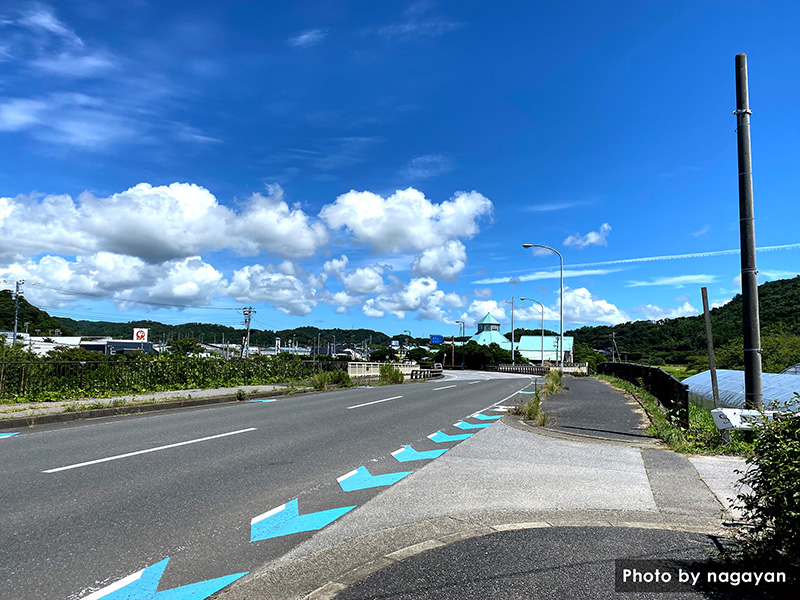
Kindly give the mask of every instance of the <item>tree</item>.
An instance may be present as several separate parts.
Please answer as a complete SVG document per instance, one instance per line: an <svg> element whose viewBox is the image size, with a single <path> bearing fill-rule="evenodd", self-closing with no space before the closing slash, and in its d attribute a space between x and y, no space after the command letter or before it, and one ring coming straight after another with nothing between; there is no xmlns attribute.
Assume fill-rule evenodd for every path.
<svg viewBox="0 0 800 600"><path fill-rule="evenodd" d="M378 346L370 351L369 355L371 360L375 362L382 362L387 360L387 355L389 361L397 360L397 354L395 350L389 347L383 346Z"/></svg>
<svg viewBox="0 0 800 600"><path fill-rule="evenodd" d="M170 350L170 353L185 356L202 353L204 350L197 339L191 337L178 340L171 340L168 345Z"/></svg>

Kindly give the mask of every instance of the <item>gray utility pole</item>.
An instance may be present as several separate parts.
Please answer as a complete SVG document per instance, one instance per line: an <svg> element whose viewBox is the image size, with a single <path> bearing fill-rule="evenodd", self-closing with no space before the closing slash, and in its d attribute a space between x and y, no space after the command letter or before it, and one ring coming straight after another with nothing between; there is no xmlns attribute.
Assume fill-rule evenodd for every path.
<svg viewBox="0 0 800 600"><path fill-rule="evenodd" d="M12 345L16 343L17 338L18 320L18 312L19 298L23 291L19 288L25 283L25 280L19 280L15 282L14 305L14 325L13 330Z"/></svg>
<svg viewBox="0 0 800 600"><path fill-rule="evenodd" d="M707 343L709 359L713 398L715 408L719 407L719 398L714 351L713 341L708 303L707 288L701 287L702 298L707 339Z"/></svg>
<svg viewBox="0 0 800 600"><path fill-rule="evenodd" d="M512 366L516 365L515 364L515 345L514 314L514 301L515 299L513 295L510 302L506 300L505 303L507 304L511 303L511 346L512 362Z"/></svg>
<svg viewBox="0 0 800 600"><path fill-rule="evenodd" d="M243 345L242 352L242 356L246 358L249 357L251 318L252 314L256 312L251 306L243 309L244 317L245 315L246 333L245 344Z"/></svg>
<svg viewBox="0 0 800 600"><path fill-rule="evenodd" d="M754 215L750 127L750 117L747 66L746 55L741 53L735 56L737 109L734 113L737 118L739 199L740 231L741 278L743 305L743 322L746 408L763 410L762 365L761 356L757 274L755 250Z"/></svg>

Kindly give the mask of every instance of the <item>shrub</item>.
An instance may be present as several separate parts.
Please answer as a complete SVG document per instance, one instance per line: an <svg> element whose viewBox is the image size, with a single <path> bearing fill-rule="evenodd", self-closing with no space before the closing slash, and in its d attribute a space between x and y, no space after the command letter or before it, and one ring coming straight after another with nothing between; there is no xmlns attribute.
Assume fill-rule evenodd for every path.
<svg viewBox="0 0 800 600"><path fill-rule="evenodd" d="M548 394L554 394L562 390L563 377L560 371L552 368L545 376L545 392Z"/></svg>
<svg viewBox="0 0 800 600"><path fill-rule="evenodd" d="M330 387L345 388L352 387L353 384L347 372L343 370L336 370L334 371L322 371L315 374L310 378L311 385L317 390L324 390Z"/></svg>
<svg viewBox="0 0 800 600"><path fill-rule="evenodd" d="M756 437L753 456L746 461L750 466L741 481L752 489L752 493L741 493L738 498L738 507L743 509L746 519L752 526L740 532L739 552L747 559L759 561L766 560L800 568L800 418L794 413L786 411L771 420L765 419L755 427ZM795 394L795 403L800 399L800 395Z"/></svg>
<svg viewBox="0 0 800 600"><path fill-rule="evenodd" d="M380 368L379 384L385 385L388 384L402 384L404 380L404 375L400 370L392 365L387 364L383 364Z"/></svg>

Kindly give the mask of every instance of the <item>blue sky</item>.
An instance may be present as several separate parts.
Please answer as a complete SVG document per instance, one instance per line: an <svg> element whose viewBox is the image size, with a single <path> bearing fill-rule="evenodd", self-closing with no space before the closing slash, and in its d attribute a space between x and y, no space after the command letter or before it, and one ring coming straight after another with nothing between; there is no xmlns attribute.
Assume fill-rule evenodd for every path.
<svg viewBox="0 0 800 600"><path fill-rule="evenodd" d="M698 314L701 286L707 286L712 304L725 304L740 288L734 56L747 53L750 77L757 253L760 282L793 277L800 266L800 4L794 1L546 2L15 2L0 5L0 280L25 279L26 298L53 314L80 319L123 321L147 318L174 324L197 321L239 326L242 306L254 306L256 328L360 327L419 336L458 333L457 318L473 324L489 310L509 329L511 296L534 298L545 304L546 327L558 329L559 263L555 253L523 250L523 242L552 246L564 255L564 328ZM516 326L537 328L540 307L524 302L515 312Z"/></svg>

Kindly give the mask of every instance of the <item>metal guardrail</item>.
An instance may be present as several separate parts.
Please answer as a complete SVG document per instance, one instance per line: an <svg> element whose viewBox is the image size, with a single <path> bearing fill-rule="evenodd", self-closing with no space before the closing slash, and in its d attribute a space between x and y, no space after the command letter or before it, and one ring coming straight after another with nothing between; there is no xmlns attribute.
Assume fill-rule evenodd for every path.
<svg viewBox="0 0 800 600"><path fill-rule="evenodd" d="M558 364L548 365L516 365L504 364L490 367L487 367L487 370L499 372L519 373L524 374L544 375L550 370L558 369ZM563 372L566 373L588 374L588 363L570 363L563 366Z"/></svg>
<svg viewBox="0 0 800 600"><path fill-rule="evenodd" d="M665 407L670 414L676 417L678 424L685 428L689 428L689 386L678 380L660 368L630 363L611 363L605 362L597 365L597 373L618 377L643 388L656 397L660 404Z"/></svg>

